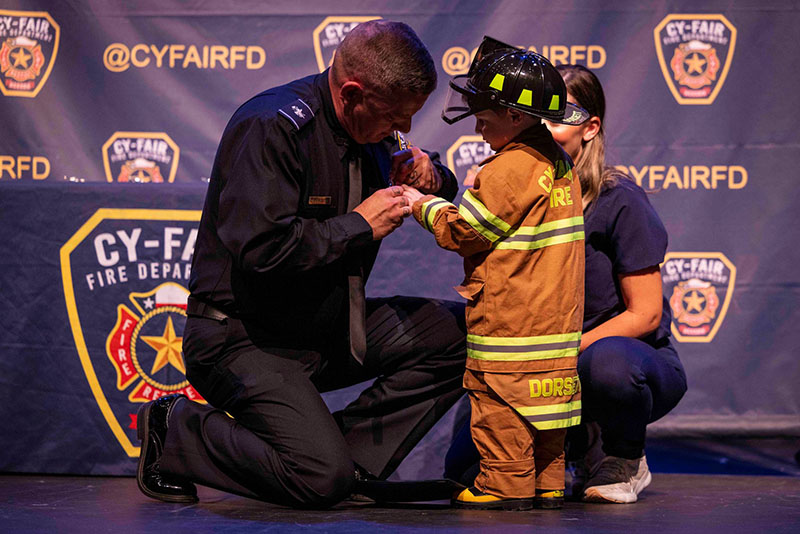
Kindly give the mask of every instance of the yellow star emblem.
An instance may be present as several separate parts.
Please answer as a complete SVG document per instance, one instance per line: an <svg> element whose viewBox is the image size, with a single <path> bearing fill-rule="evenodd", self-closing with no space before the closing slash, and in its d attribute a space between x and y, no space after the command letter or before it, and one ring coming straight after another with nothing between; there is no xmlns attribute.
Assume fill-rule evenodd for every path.
<svg viewBox="0 0 800 534"><path fill-rule="evenodd" d="M695 310L702 313L705 298L696 291L691 291L683 300L687 305L686 309L690 312Z"/></svg>
<svg viewBox="0 0 800 534"><path fill-rule="evenodd" d="M152 375L162 369L165 365L170 364L184 374L186 373L185 366L181 355L182 349L182 337L177 337L173 325L172 318L168 317L166 326L162 336L141 336L141 339L158 352L150 375Z"/></svg>
<svg viewBox="0 0 800 534"><path fill-rule="evenodd" d="M708 62L702 58L700 54L696 53L692 53L685 61L689 68L688 71L689 74L696 72L699 73L703 73L703 66Z"/></svg>
<svg viewBox="0 0 800 534"><path fill-rule="evenodd" d="M9 54L15 61L13 67L16 68L20 67L23 69L28 69L28 62L32 59L32 55L28 52L22 48L18 48L14 51Z"/></svg>

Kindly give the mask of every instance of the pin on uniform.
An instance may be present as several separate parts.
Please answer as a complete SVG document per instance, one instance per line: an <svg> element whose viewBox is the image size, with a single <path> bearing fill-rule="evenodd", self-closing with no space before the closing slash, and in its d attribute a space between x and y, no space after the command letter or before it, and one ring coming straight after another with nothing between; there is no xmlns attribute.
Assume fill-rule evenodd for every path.
<svg viewBox="0 0 800 534"><path fill-rule="evenodd" d="M394 132L394 134L397 145L398 150L401 151L410 149L413 146L403 134L399 130ZM413 181L411 182L412 184L417 181L418 177L416 170L413 170L410 175ZM390 185L395 185L392 183L390 179Z"/></svg>

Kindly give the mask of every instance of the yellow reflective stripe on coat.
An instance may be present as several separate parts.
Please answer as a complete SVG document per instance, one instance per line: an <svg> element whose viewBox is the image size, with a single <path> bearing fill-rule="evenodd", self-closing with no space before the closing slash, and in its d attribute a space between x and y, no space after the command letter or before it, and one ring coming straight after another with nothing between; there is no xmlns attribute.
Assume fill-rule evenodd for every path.
<svg viewBox="0 0 800 534"><path fill-rule="evenodd" d="M571 357L577 356L580 344L581 332L572 333L524 337L497 337L468 334L467 339L467 351L468 357L481 360L498 361L527 361Z"/></svg>
<svg viewBox="0 0 800 534"><path fill-rule="evenodd" d="M495 242L506 234L510 229L510 225L497 216L490 212L479 200L475 198L471 191L467 190L464 194L459 209L459 214L478 232L492 242Z"/></svg>
<svg viewBox="0 0 800 534"><path fill-rule="evenodd" d="M551 405L537 406L515 407L519 414L539 430L547 430L570 427L580 424L581 416L581 400L570 402Z"/></svg>
<svg viewBox="0 0 800 534"><path fill-rule="evenodd" d="M423 203L421 210L421 217L423 224L429 231L433 232L433 223L437 212L444 207L448 205L455 207L454 205L447 201L440 198L436 198Z"/></svg>
<svg viewBox="0 0 800 534"><path fill-rule="evenodd" d="M523 226L514 231L496 244L496 249L532 250L538 249L553 245L567 243L584 239L584 220L582 216L553 221L536 226Z"/></svg>

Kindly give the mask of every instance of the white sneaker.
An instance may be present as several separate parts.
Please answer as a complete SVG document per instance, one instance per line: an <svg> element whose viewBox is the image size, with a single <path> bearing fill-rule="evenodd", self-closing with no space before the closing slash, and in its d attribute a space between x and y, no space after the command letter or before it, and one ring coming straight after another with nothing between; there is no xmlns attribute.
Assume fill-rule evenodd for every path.
<svg viewBox="0 0 800 534"><path fill-rule="evenodd" d="M635 503L639 493L649 485L652 478L644 455L639 459L630 460L618 457L606 456L594 472L586 486L582 500L589 502Z"/></svg>

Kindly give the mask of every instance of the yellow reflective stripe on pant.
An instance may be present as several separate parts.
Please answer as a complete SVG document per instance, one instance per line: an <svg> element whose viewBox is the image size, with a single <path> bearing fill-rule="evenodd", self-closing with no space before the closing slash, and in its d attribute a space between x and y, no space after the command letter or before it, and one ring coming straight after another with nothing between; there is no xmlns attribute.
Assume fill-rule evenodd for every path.
<svg viewBox="0 0 800 534"><path fill-rule="evenodd" d="M533 250L555 245L584 239L584 220L582 216L553 221L532 227L521 227L516 230L495 244L498 249Z"/></svg>
<svg viewBox="0 0 800 534"><path fill-rule="evenodd" d="M467 339L467 349L468 357L481 360L502 361L526 361L570 357L577 357L580 344L581 332L572 333L524 337L497 337L468 334Z"/></svg>
<svg viewBox="0 0 800 534"><path fill-rule="evenodd" d="M459 207L459 213L474 229L493 243L497 241L505 235L510 229L510 225L492 213L477 199L473 195L469 189L463 195L461 203Z"/></svg>
<svg viewBox="0 0 800 534"><path fill-rule="evenodd" d="M433 232L433 223L436 213L445 206L455 206L449 202L440 198L437 198L423 203L421 210L421 218L425 227L431 232Z"/></svg>
<svg viewBox="0 0 800 534"><path fill-rule="evenodd" d="M564 428L580 424L581 416L581 400L571 402L540 406L535 406L515 407L515 410L525 419L539 430L547 430Z"/></svg>

